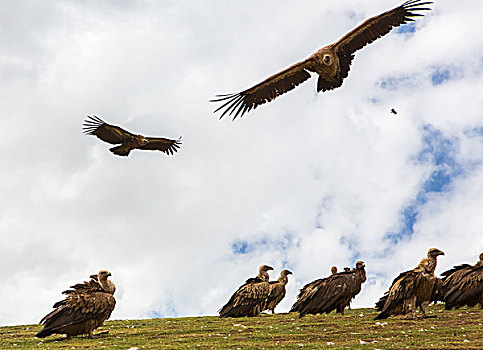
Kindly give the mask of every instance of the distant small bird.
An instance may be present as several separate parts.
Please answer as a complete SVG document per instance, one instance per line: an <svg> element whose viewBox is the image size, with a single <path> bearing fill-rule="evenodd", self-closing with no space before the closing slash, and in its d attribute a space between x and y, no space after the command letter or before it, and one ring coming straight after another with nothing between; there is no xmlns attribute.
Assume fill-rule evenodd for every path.
<svg viewBox="0 0 483 350"><path fill-rule="evenodd" d="M269 293L269 276L267 271L274 269L267 265L261 265L259 268L259 272L256 277L247 279L245 283L237 289L237 291L233 294L229 300L219 311L219 317L223 318L226 317L233 317L256 316L261 312Z"/></svg>
<svg viewBox="0 0 483 350"><path fill-rule="evenodd" d="M426 316L426 309L432 299L435 292L438 286L438 278L433 274L437 265L437 257L445 254L441 250L434 248L430 248L427 254L427 258L423 259L416 268L402 273L394 279L390 288L376 304L376 309L381 312L374 319L385 319L392 315L399 315L411 312L413 319L417 319L416 312L418 306L421 310L425 319Z"/></svg>
<svg viewBox="0 0 483 350"><path fill-rule="evenodd" d="M355 52L379 38L390 32L393 28L414 20L411 17L424 16L413 11L431 10L422 6L433 3L419 0L410 0L397 7L367 20L334 43L322 48L309 57L270 77L258 84L246 90L236 93L219 95L210 102L220 102L224 103L213 112L225 109L221 115L220 120L227 112L230 116L234 113L233 120L238 116L242 117L246 113L255 108L291 90L311 77L310 72L318 74L317 92L330 90L341 87L343 80L347 77Z"/></svg>
<svg viewBox="0 0 483 350"><path fill-rule="evenodd" d="M292 274L292 272L286 269L281 271L280 276L276 281L269 281L269 293L266 300L262 311L266 310L270 310L273 315L274 313L274 309L281 301L285 297L286 291L285 287L288 282L288 275Z"/></svg>
<svg viewBox="0 0 483 350"><path fill-rule="evenodd" d="M396 115L397 113L397 112L393 107L391 110L391 114L392 113Z"/></svg>
<svg viewBox="0 0 483 350"><path fill-rule="evenodd" d="M170 155L174 154L180 146L181 142L181 137L176 140L154 137L145 137L141 135L135 135L125 130L118 126L111 125L106 123L101 119L96 116L88 116L83 125L83 132L87 135L93 135L106 142L112 144L120 144L120 146L110 148L110 151L115 154L121 156L128 156L130 152L135 149L160 151Z"/></svg>
<svg viewBox="0 0 483 350"><path fill-rule="evenodd" d="M299 317L303 317L307 314L328 313L334 310L338 313L344 314L344 309L349 305L351 301L361 290L361 286L366 280L366 276L365 265L363 261L356 262L356 268L348 272L341 272L322 279L316 280L304 286L300 291L297 300L291 308L290 312L299 312Z"/></svg>
<svg viewBox="0 0 483 350"><path fill-rule="evenodd" d="M456 309L464 306L473 307L479 304L481 309L483 306L483 253L480 253L478 262L474 265L465 264L456 266L449 270L442 273L443 277L442 297L440 300L445 301L445 309Z"/></svg>
<svg viewBox="0 0 483 350"><path fill-rule="evenodd" d="M108 271L102 270L97 274L92 276L90 281L72 286L67 290L61 293L67 295L65 299L54 304L55 310L44 317L40 322L45 327L35 335L38 338L43 338L53 334L65 334L69 337L78 335L87 334L89 338L96 338L97 336L93 334L94 330L103 324L103 322L109 318L116 305L116 301L113 295L116 289L114 284L107 278L112 275Z"/></svg>

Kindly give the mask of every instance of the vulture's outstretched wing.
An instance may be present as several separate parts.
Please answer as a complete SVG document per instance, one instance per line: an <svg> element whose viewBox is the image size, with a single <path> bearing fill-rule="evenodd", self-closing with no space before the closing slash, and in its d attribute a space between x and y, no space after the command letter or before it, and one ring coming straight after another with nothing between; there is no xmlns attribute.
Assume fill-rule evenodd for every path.
<svg viewBox="0 0 483 350"><path fill-rule="evenodd" d="M169 155L175 154L180 147L181 143L181 137L176 140L169 139L165 138L147 137L146 138L149 142L145 145L137 147L138 149L147 150L156 150L161 151Z"/></svg>
<svg viewBox="0 0 483 350"><path fill-rule="evenodd" d="M242 117L246 113L253 109L257 108L258 106L271 101L277 97L291 90L311 77L310 73L307 70L311 63L311 58L297 63L282 71L270 77L258 84L244 91L237 93L222 95L217 95L218 98L211 100L211 102L224 102L224 104L216 109L213 113L225 108L220 119L228 113L231 116L234 112L233 120L238 116Z"/></svg>
<svg viewBox="0 0 483 350"><path fill-rule="evenodd" d="M88 119L85 120L83 126L83 132L87 135L95 135L100 139L108 143L113 144L120 144L126 139L130 137L134 137L134 135L120 127L111 125L106 123L101 119L96 116L88 116Z"/></svg>
<svg viewBox="0 0 483 350"><path fill-rule="evenodd" d="M417 11L431 10L422 6L431 4L432 2L428 1L414 0L409 0L402 5L367 20L339 40L333 45L339 55L346 56L351 54L390 32L393 28L415 20L411 17L418 17L424 15L414 12Z"/></svg>
<svg viewBox="0 0 483 350"><path fill-rule="evenodd" d="M263 304L268 295L269 289L269 283L257 278L251 278L246 281L231 297L229 301L219 310L219 317L233 317L254 316L262 311Z"/></svg>
<svg viewBox="0 0 483 350"><path fill-rule="evenodd" d="M466 273L454 287L446 293L443 299L446 309L459 308L465 305L472 307L479 304L483 307L483 266L473 268Z"/></svg>

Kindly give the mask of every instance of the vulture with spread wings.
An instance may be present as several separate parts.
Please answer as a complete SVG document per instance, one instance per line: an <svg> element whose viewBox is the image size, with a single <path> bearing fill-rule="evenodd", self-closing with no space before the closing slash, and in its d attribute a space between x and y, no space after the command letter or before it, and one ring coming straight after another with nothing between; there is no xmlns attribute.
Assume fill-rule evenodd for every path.
<svg viewBox="0 0 483 350"><path fill-rule="evenodd" d="M348 272L342 272L331 275L325 278L316 280L306 285L301 289L296 301L289 312L299 312L299 317L303 317L307 314L328 313L334 310L339 313L344 314L344 309L349 305L351 301L361 290L362 283L366 282L366 276L365 265L363 261L356 262L356 268Z"/></svg>
<svg viewBox="0 0 483 350"><path fill-rule="evenodd" d="M379 38L390 32L393 28L414 20L413 17L424 16L414 11L431 10L423 6L433 3L428 1L410 0L397 7L367 20L334 43L322 48L309 57L270 77L258 84L246 90L236 93L219 95L211 102L223 102L221 106L217 108L214 112L224 109L220 119L228 113L234 119L267 102L271 101L277 97L291 90L311 77L310 71L318 74L317 92L330 90L341 87L343 80L347 77L355 52Z"/></svg>
<svg viewBox="0 0 483 350"><path fill-rule="evenodd" d="M181 137L176 140L154 137L146 137L142 135L135 135L125 130L118 126L111 125L106 123L101 119L96 116L88 116L83 125L83 132L88 135L92 135L96 136L103 141L112 144L120 144L120 145L109 149L113 153L120 156L128 156L130 152L135 149L160 151L170 155L174 154L180 146L181 142Z"/></svg>
<svg viewBox="0 0 483 350"><path fill-rule="evenodd" d="M112 275L107 271L102 270L88 282L80 283L70 287L71 289L62 292L67 295L65 299L54 304L55 310L44 317L40 322L45 327L34 336L39 338L43 338L53 334L66 334L68 337L77 335L88 334L89 338L95 338L93 331L97 328L102 325L105 320L109 318L116 304L116 301L113 295L116 289L114 284L107 278Z"/></svg>
<svg viewBox="0 0 483 350"><path fill-rule="evenodd" d="M454 267L454 268L443 273L443 294L441 300L445 302L445 308L447 309L460 308L464 306L473 307L479 304L482 309L483 307L483 252L479 257L479 261L473 266L466 264Z"/></svg>
<svg viewBox="0 0 483 350"><path fill-rule="evenodd" d="M219 310L219 317L223 318L226 317L233 317L256 316L261 312L269 293L269 276L267 271L274 269L267 265L261 265L259 268L259 274L254 278L250 278L241 286L238 289L231 297L229 301Z"/></svg>
<svg viewBox="0 0 483 350"><path fill-rule="evenodd" d="M430 302L435 299L434 295L438 292L440 281L434 274L435 269L437 265L437 257L445 254L441 250L434 248L430 248L427 254L427 258L421 260L418 266L411 270L400 273L393 281L389 291L384 294L376 304L376 309L381 312L374 319L385 319L392 315L402 315L411 312L413 319L417 319L416 312L418 306L421 310L424 318L426 317L426 309Z"/></svg>

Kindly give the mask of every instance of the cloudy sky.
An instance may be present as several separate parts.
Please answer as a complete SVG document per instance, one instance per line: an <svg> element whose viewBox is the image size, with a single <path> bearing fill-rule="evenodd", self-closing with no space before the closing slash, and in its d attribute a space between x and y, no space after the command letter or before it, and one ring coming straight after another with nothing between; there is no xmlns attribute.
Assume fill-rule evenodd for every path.
<svg viewBox="0 0 483 350"><path fill-rule="evenodd" d="M102 269L109 269L118 288L113 319L214 315L244 279L255 275L260 264L272 264L274 280L282 268L292 269L286 298L277 309L287 312L303 284L329 274L331 266L353 266L356 260L366 261L368 280L352 305L370 308L399 272L414 267L432 246L447 252L439 261L438 273L456 264L475 261L483 246L483 38L480 34L483 2L471 0L435 0L432 11L412 25L400 27L357 53L348 77L340 89L317 95L315 77L289 93L233 122L212 114L217 105L208 101L217 94L242 90L300 60L333 41L369 17L402 4L402 0L291 1L287 0L105 1L37 1L5 0L0 3L0 116L2 165L0 169L0 325L37 323L62 296L60 291ZM183 137L182 149L171 158L162 153L134 151L127 159L110 154L109 145L80 131L85 116L94 114L113 124L150 136Z"/></svg>

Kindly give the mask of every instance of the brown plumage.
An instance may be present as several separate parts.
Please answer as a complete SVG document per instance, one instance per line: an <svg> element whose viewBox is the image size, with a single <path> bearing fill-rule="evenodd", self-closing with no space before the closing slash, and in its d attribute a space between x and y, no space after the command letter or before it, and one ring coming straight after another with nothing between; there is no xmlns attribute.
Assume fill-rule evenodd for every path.
<svg viewBox="0 0 483 350"><path fill-rule="evenodd" d="M175 154L180 146L181 142L181 137L176 140L154 137L148 137L133 134L121 128L121 127L108 124L96 116L88 116L83 125L83 132L88 135L93 135L106 142L112 144L120 144L120 145L109 149L113 153L120 156L128 156L130 152L135 149L146 150L154 150L163 152L169 155Z"/></svg>
<svg viewBox="0 0 483 350"><path fill-rule="evenodd" d="M299 312L299 317L303 317L307 314L328 313L335 310L339 313L344 314L345 307L349 305L352 299L360 292L362 284L366 281L365 263L359 260L356 264L356 268L349 272L341 272L322 279L314 281L306 285L301 289L296 301L292 307L290 312Z"/></svg>
<svg viewBox="0 0 483 350"><path fill-rule="evenodd" d="M116 302L113 296L115 289L115 285L107 278L112 275L108 271L102 270L88 282L86 282L72 286L67 290L62 293L67 295L65 299L54 304L55 310L44 317L40 322L45 327L35 335L39 338L47 337L52 334L66 334L68 337L77 335L88 334L89 338L95 338L93 331L97 328L102 325L105 320L109 318L115 306Z"/></svg>
<svg viewBox="0 0 483 350"><path fill-rule="evenodd" d="M336 266L332 266L331 269L331 273L332 275L336 274L338 270Z"/></svg>
<svg viewBox="0 0 483 350"><path fill-rule="evenodd" d="M464 306L473 307L479 304L482 309L483 307L483 252L479 257L479 261L473 266L466 264L453 267L454 268L443 273L443 293L441 300L445 302L445 308L449 310L450 309L459 308Z"/></svg>
<svg viewBox="0 0 483 350"><path fill-rule="evenodd" d="M270 77L258 84L246 90L236 93L219 95L211 102L224 102L215 112L224 109L220 119L226 114L234 115L233 119L244 114L273 99L291 90L311 77L310 71L318 74L317 92L330 90L341 87L343 80L347 77L355 52L379 38L390 32L393 28L414 20L413 17L424 16L414 11L431 10L422 6L433 3L419 0L410 0L395 8L367 20L334 43L322 48L309 57Z"/></svg>
<svg viewBox="0 0 483 350"><path fill-rule="evenodd" d="M267 265L260 265L258 276L249 279L241 286L238 289L231 297L227 303L219 310L219 317L232 317L255 316L260 313L269 294L269 276L267 271L274 269Z"/></svg>
<svg viewBox="0 0 483 350"><path fill-rule="evenodd" d="M270 310L273 314L275 308L285 296L286 292L285 286L288 282L288 275L293 273L290 271L286 269L281 271L280 276L276 281L269 281L269 293L265 301L265 304L261 311Z"/></svg>
<svg viewBox="0 0 483 350"><path fill-rule="evenodd" d="M423 259L416 268L402 273L395 278L389 290L376 304L376 309L381 312L374 319L385 319L392 315L405 314L411 312L413 319L416 319L416 309L419 307L426 318L426 309L432 299L433 299L439 283L438 279L434 274L437 263L437 256L445 254L438 249L432 247L427 254L427 258Z"/></svg>

